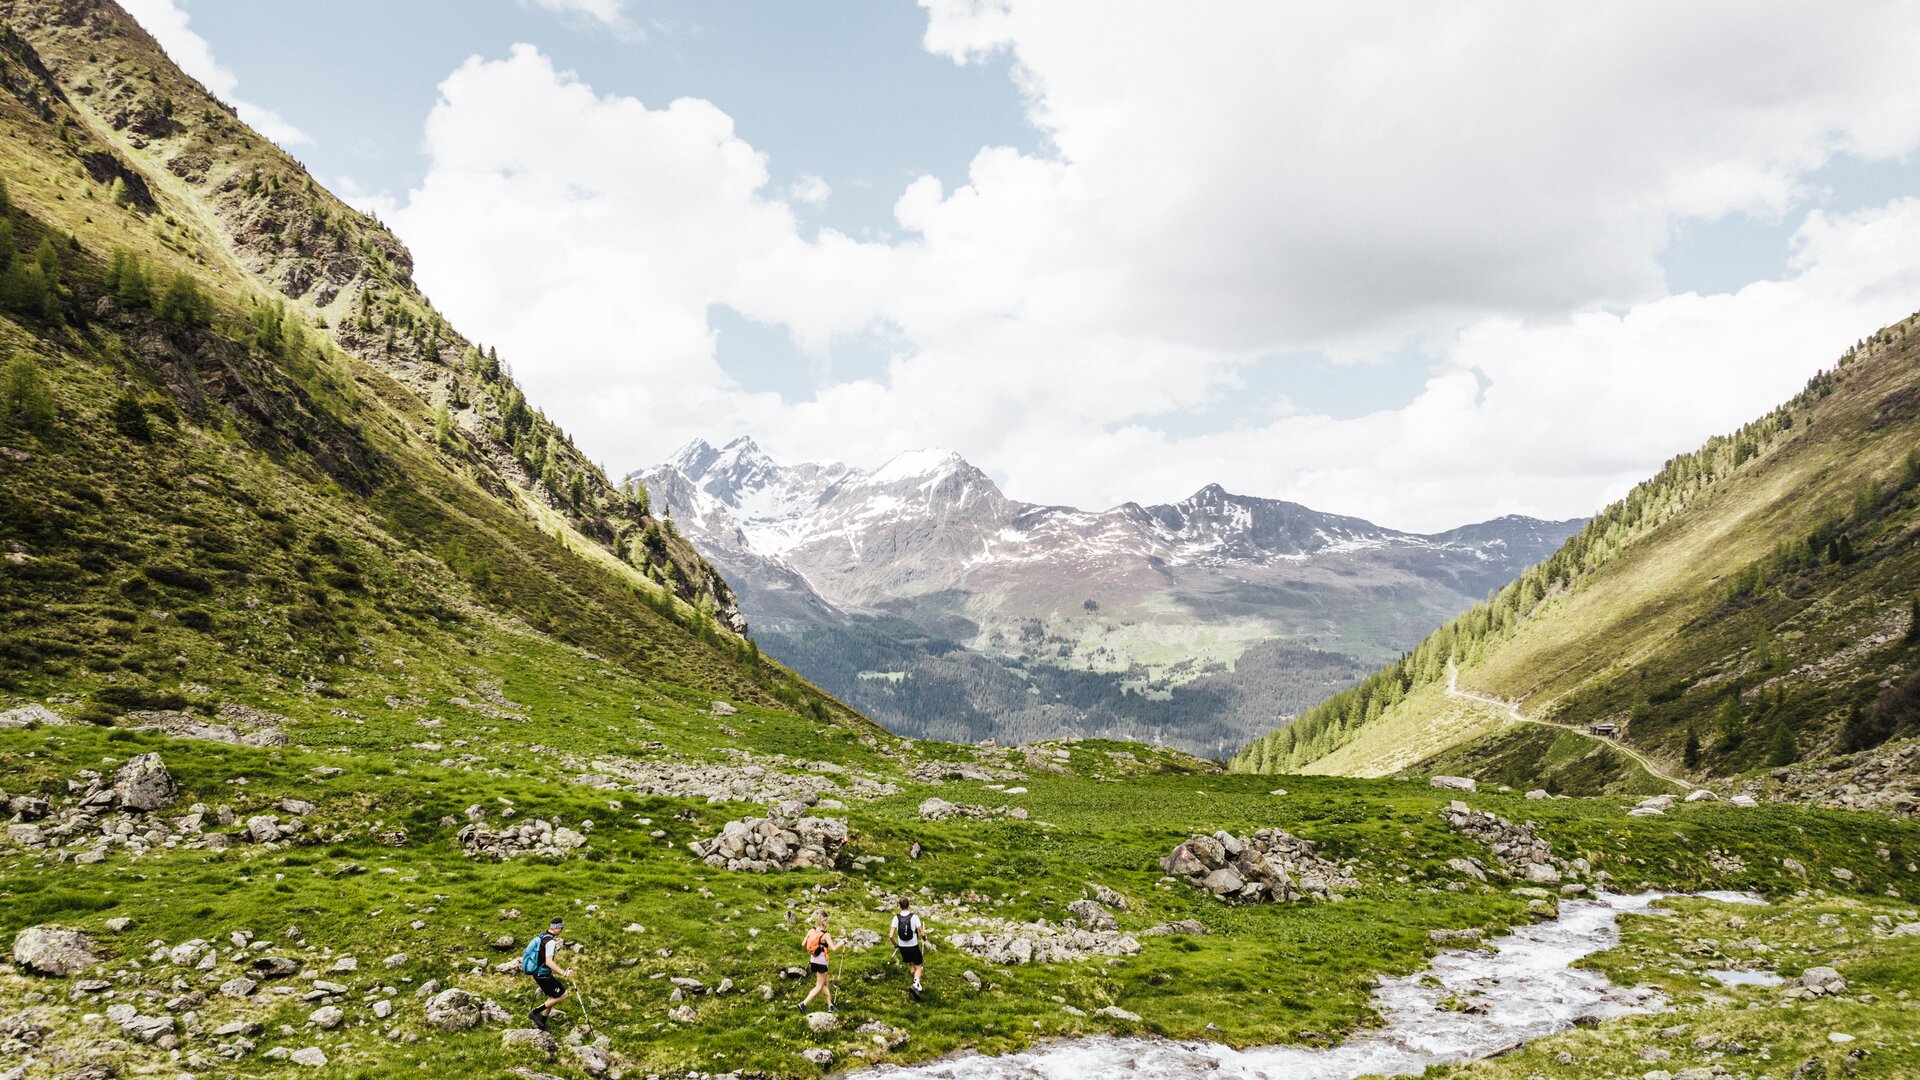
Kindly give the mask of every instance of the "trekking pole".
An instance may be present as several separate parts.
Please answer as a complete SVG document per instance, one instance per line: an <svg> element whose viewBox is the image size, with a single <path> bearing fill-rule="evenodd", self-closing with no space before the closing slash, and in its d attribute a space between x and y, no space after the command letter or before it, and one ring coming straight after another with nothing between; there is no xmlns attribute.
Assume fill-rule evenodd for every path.
<svg viewBox="0 0 1920 1080"><path fill-rule="evenodd" d="M585 993L584 978L576 979L582 1017L591 1028L592 1023L588 1008L587 998Z"/></svg>

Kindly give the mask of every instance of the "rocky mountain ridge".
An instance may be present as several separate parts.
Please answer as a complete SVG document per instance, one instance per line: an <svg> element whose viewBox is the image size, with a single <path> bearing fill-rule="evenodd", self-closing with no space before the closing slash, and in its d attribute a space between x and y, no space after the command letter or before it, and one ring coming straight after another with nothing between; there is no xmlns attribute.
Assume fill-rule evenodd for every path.
<svg viewBox="0 0 1920 1080"><path fill-rule="evenodd" d="M1507 517L1427 536L1290 503L1233 494L1215 483L1172 505L1129 503L1098 511L1020 502L956 452L937 449L908 451L869 471L834 462L779 463L744 436L719 447L696 439L662 464L629 476L733 582L768 651L907 731L951 736L1016 733L993 724L1010 709L1006 700L989 705L976 684L987 674L948 671L942 678L976 685L943 693L970 716L965 730L921 726L944 708L922 697L908 716L901 682L931 676L914 657L870 658L872 665L848 673L810 662L822 630L863 635L877 619L898 619L933 639L930 648L957 664L959 650L1007 669L1042 702L1019 702L1061 715L1032 718L1047 735L1115 733L1092 704L1071 705L1068 690L1038 686L1033 673L1040 668L1084 673L1107 681L1113 694L1166 695L1210 672L1230 676L1253 645L1278 641L1364 662L1391 656L1431 625L1485 595L1558 544L1578 523ZM1126 726L1133 738L1160 734L1192 749L1217 751L1227 735L1197 742L1169 715L1152 731ZM1240 703L1273 718L1288 710L1284 696ZM1326 674L1317 666L1295 682L1321 688Z"/></svg>

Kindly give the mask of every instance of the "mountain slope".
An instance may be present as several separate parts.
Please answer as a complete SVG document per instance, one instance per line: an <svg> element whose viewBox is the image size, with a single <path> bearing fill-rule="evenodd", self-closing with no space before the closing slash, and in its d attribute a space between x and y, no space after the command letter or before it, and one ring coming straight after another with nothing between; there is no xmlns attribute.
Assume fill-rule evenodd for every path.
<svg viewBox="0 0 1920 1080"><path fill-rule="evenodd" d="M440 670L449 656L502 642L587 649L640 678L747 700L800 705L867 730L865 722L757 656L726 582L637 495L618 491L523 396L500 361L450 328L410 282L408 254L383 228L341 204L172 66L135 22L112 5L21 1L1 6L0 103L7 199L0 353L7 361L6 461L0 462L5 624L0 633L0 687L91 698L96 717L274 688L327 699L369 693L410 657Z"/></svg>
<svg viewBox="0 0 1920 1080"><path fill-rule="evenodd" d="M1547 750L1566 736L1549 728L1514 729L1500 713L1444 691L1448 660L1456 661L1461 689L1516 703L1527 717L1576 728L1606 721L1622 728L1621 738L1667 771L1700 781L1862 751L1920 732L1916 598L1920 586L1920 355L1911 318L1863 341L1786 405L1668 465L1493 599L1450 622L1392 666L1247 749L1234 764L1253 771L1315 771L1376 775L1407 769L1477 768L1514 785L1570 779ZM1585 789L1625 783L1633 771L1629 763L1576 756ZM1778 779L1812 789L1823 786L1791 768ZM1442 763L1420 760L1460 743Z"/></svg>
<svg viewBox="0 0 1920 1080"><path fill-rule="evenodd" d="M827 461L783 466L743 437L718 448L697 440L660 466L634 475L736 585L768 651L899 732L957 740L1042 738L1077 734L1164 741L1190 750L1219 755L1397 653L1428 627L1486 595L1557 544L1579 524L1506 517L1430 537L1407 533L1289 503L1234 495L1214 484L1173 505L1126 504L1101 512L1019 502L956 453L934 450L905 453L870 472Z"/></svg>

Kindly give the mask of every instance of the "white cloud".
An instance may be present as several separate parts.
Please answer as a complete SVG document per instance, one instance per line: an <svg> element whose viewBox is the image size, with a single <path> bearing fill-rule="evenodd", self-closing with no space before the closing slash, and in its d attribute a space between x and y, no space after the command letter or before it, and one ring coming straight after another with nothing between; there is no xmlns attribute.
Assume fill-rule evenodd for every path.
<svg viewBox="0 0 1920 1080"><path fill-rule="evenodd" d="M239 80L231 70L217 62L208 42L189 27L189 15L173 0L122 0L122 5L161 46L176 65L199 82L211 93L232 106L242 121L267 138L284 147L312 143L311 137L270 109L247 102L235 96Z"/></svg>
<svg viewBox="0 0 1920 1080"><path fill-rule="evenodd" d="M1249 5L1195 12L1156 4L931 0L927 47L962 59L1007 50L1047 151L981 148L957 187L924 176L899 192L896 240L866 243L829 230L804 238L791 205L812 202L807 180L775 188L766 162L713 103L685 98L656 108L590 88L524 44L502 60L471 59L447 78L427 126L428 175L389 218L416 251L421 281L452 318L510 358L536 400L615 466L652 462L689 437L751 432L778 452L873 464L903 447L949 444L1005 479L1015 496L1085 505L1178 497L1209 481L1425 529L1504 512L1584 514L1671 455L1772 406L1851 340L1906 313L1920 251L1920 211L1904 201L1863 216L1807 215L1808 191L1837 154L1889 159L1920 147L1901 58L1920 50L1920 25L1868 4L1815 13L1748 6L1609 6L1572 15L1531 5L1419 7ZM1362 363L1412 339L1443 359L1436 376L1408 406L1340 422L1274 402L1228 430L1178 438L1156 429L1152 418L1231 399L1251 366L1308 349ZM717 303L787 331L815 358L852 335L867 335L893 357L883 376L829 385L801 404L741 388L716 361L707 312ZM1790 276L1719 297L1667 296L1656 259L1676 223L1735 214L1802 220Z"/></svg>
<svg viewBox="0 0 1920 1080"><path fill-rule="evenodd" d="M523 0L521 1L556 14L581 16L599 24L623 38L630 39L644 38L644 34L638 26L632 22L626 13L627 0Z"/></svg>
<svg viewBox="0 0 1920 1080"><path fill-rule="evenodd" d="M824 206L831 195L831 187L824 179L816 175L806 174L796 179L789 189L789 198L793 201L814 207Z"/></svg>

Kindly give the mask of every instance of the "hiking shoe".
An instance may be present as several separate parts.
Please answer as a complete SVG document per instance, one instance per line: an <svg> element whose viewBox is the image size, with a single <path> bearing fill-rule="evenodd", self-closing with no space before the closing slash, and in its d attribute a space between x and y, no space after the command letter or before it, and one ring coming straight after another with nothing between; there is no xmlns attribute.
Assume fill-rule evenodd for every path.
<svg viewBox="0 0 1920 1080"><path fill-rule="evenodd" d="M540 1007L536 1007L530 1011L529 1015L536 1028L542 1031L548 1031L550 1028L547 1014Z"/></svg>
<svg viewBox="0 0 1920 1080"><path fill-rule="evenodd" d="M808 1011L808 1004L804 1001L797 1004L796 1008L804 1014Z"/></svg>

